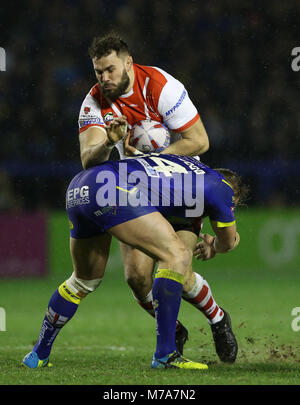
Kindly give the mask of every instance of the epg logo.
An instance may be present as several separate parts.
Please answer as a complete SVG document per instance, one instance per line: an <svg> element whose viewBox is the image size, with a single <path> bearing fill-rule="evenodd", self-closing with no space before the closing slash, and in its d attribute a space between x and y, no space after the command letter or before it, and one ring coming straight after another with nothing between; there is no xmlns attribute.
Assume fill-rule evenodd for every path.
<svg viewBox="0 0 300 405"><path fill-rule="evenodd" d="M0 47L0 71L6 71L6 53L4 48Z"/></svg>

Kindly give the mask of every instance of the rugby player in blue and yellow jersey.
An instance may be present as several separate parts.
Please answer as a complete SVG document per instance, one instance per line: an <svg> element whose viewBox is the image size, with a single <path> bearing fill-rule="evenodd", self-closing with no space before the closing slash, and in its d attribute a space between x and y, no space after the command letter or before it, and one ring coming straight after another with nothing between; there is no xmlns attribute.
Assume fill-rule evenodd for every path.
<svg viewBox="0 0 300 405"><path fill-rule="evenodd" d="M182 296L196 305L199 298L193 291L197 275L191 270L192 255L176 234L171 224L177 218L183 218L192 223L204 217L209 217L215 236L201 235L202 241L196 248L196 255L204 260L211 259L216 253L225 253L234 249L239 244L239 235L236 229L234 208L240 197L241 190L238 175L228 170L222 169L214 170L191 157L157 154L150 154L118 161L109 161L81 172L74 177L68 188L66 198L67 211L71 225L70 247L74 270L70 278L61 284L51 297L38 340L33 349L23 360L23 364L31 368L47 366L53 342L61 329L74 315L81 300L98 287L104 275L112 236L125 243L145 253L157 261L158 267L154 279L152 290L155 313L157 337L156 349L152 359L151 368L160 368L207 369L207 365L186 359L178 352L175 341L176 323ZM233 332L227 328L226 332L236 356L237 346Z"/></svg>

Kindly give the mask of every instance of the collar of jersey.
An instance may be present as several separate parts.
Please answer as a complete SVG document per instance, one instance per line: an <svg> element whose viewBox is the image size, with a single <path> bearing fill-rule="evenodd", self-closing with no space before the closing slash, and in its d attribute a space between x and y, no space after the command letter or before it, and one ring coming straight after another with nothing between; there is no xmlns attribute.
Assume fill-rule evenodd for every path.
<svg viewBox="0 0 300 405"><path fill-rule="evenodd" d="M133 87L129 92L125 94L120 96L119 98L127 98L131 96L134 92Z"/></svg>

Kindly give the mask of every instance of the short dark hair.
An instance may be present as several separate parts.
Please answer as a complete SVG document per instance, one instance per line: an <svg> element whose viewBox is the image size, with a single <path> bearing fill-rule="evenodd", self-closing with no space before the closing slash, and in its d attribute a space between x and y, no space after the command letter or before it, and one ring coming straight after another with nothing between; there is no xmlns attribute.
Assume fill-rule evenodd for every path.
<svg viewBox="0 0 300 405"><path fill-rule="evenodd" d="M229 182L232 185L234 192L235 197L238 201L237 205L244 205L247 200L249 193L249 188L247 185L243 184L241 176L240 176L235 172L230 169L224 168L216 168L218 169L214 169L224 176L225 180Z"/></svg>
<svg viewBox="0 0 300 405"><path fill-rule="evenodd" d="M94 37L91 44L89 48L89 54L91 58L100 58L108 55L113 51L115 51L118 57L121 53L126 54L130 54L128 44L116 34L112 33L102 37L100 36Z"/></svg>

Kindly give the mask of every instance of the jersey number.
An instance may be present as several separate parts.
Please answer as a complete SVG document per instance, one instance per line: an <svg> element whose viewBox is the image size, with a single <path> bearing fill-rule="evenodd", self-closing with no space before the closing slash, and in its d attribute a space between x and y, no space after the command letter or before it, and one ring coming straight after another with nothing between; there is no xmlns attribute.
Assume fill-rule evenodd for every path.
<svg viewBox="0 0 300 405"><path fill-rule="evenodd" d="M152 166L152 168L156 170L157 172L161 172L170 177L173 173L188 173L188 172L183 166L179 164L160 157L151 156L150 159L156 163L156 166Z"/></svg>

